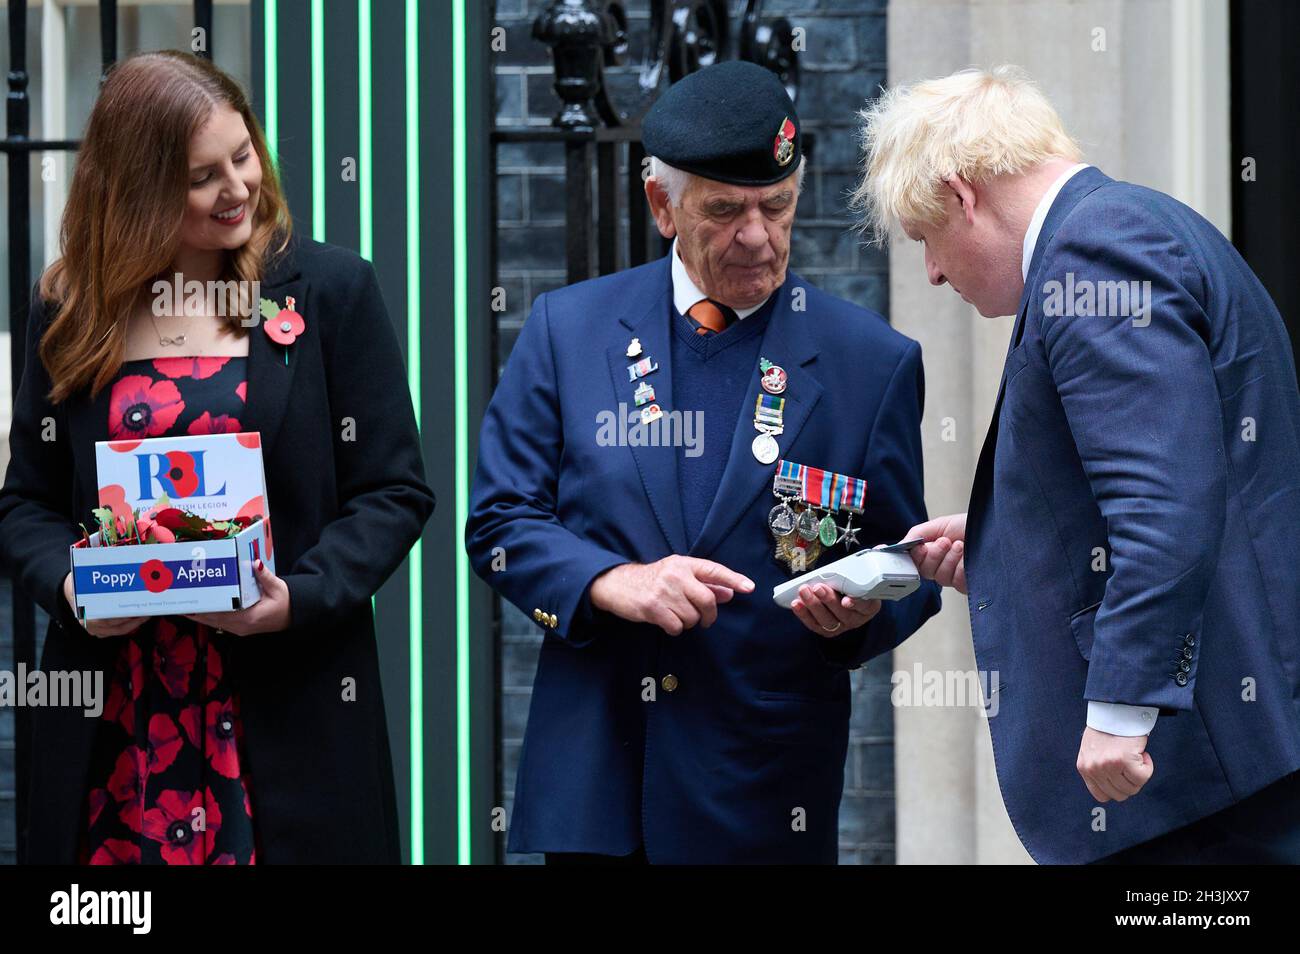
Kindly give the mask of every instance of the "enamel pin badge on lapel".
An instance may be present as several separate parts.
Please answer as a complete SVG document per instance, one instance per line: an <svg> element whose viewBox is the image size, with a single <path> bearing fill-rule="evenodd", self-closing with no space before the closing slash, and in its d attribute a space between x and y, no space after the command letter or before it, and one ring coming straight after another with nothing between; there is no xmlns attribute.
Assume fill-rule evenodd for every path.
<svg viewBox="0 0 1300 954"><path fill-rule="evenodd" d="M787 376L783 369L764 358L760 358L759 366L762 387L767 393L758 395L755 408L754 426L761 433L752 440L751 450L756 460L765 466L774 463L780 455L780 449L776 439L783 431L783 414L786 398L776 396L787 389Z"/></svg>
<svg viewBox="0 0 1300 954"><path fill-rule="evenodd" d="M764 390L770 394L781 394L786 390L788 379L787 374L784 369L764 358L760 358L761 384Z"/></svg>
<svg viewBox="0 0 1300 954"><path fill-rule="evenodd" d="M273 300L263 298L259 299L259 310L264 319L262 326L264 331L271 340L285 347L285 364L288 365L288 349L305 330L305 320L295 309L296 301L293 296L286 296L283 309Z"/></svg>
<svg viewBox="0 0 1300 954"><path fill-rule="evenodd" d="M647 356L626 367L629 374L629 381L635 381L659 369L658 365L651 357Z"/></svg>

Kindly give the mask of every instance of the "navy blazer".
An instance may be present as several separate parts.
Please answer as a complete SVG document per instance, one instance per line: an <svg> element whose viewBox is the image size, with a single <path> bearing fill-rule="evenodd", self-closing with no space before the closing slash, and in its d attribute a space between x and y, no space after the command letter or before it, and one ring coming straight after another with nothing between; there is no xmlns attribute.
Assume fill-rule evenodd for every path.
<svg viewBox="0 0 1300 954"><path fill-rule="evenodd" d="M1032 857L1043 863L1092 861L1212 814L1300 767L1300 565L1290 551L1300 520L1300 402L1291 347L1278 311L1253 273L1221 233L1193 210L1163 194L1112 179L1090 167L1068 179L1045 219L1030 265L992 422L978 465L968 513L966 564L975 652L999 697L990 724L1000 786L1013 825ZM1162 708L1148 741L1155 775L1137 797L1097 806L1074 768L1089 699ZM1150 312L1121 314L1121 287L1110 282L1135 283Z"/></svg>
<svg viewBox="0 0 1300 954"><path fill-rule="evenodd" d="M229 638L232 684L240 696L260 861L272 863L400 862L397 812L370 598L401 563L433 510L400 349L372 266L348 250L297 238L268 268L261 294L279 301L293 295L307 328L286 352L257 327L250 330L247 400L240 424L260 433L278 574L289 586L292 620L286 631ZM0 558L51 619L41 663L44 670L111 671L123 638L95 638L82 629L61 591L72 544L98 504L94 443L108 439L109 386L92 399L86 389L54 407L45 399L51 381L35 350L54 311L37 297L29 323L25 371L17 394L10 437L11 459L0 496ZM35 863L73 863L96 724L74 707L35 708L28 861ZM54 419L57 440L41 440L46 417ZM342 698L344 679L355 680L355 702ZM343 418L354 418L356 440L344 439Z"/></svg>
<svg viewBox="0 0 1300 954"><path fill-rule="evenodd" d="M767 523L775 465L760 465L751 454L753 406L760 391L757 367L744 400L720 486L695 543L688 547L676 472L679 448L598 445L598 415L632 403L625 350L634 335L660 368L649 377L662 408L673 410L670 258L540 295L534 304L484 418L466 533L467 550L476 572L545 630L519 769L509 844L510 851L627 854L643 844L651 862L834 862L850 706L849 669L896 646L939 608L934 585L884 608L869 625L834 639L819 638L771 600L772 587L791 576L777 560ZM862 543L894 542L924 517L920 423L923 399L920 348L873 313L830 296L788 272L762 340L760 353L788 372L781 456L869 480ZM626 562L652 563L673 553L712 559L752 578L757 590L720 607L716 624L677 636L589 609L588 584L603 571ZM807 310L791 306L797 288Z"/></svg>

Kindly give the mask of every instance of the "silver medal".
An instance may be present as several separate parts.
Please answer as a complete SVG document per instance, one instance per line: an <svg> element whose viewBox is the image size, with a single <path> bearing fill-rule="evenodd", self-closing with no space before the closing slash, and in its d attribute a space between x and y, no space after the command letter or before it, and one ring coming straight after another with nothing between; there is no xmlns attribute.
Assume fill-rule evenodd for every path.
<svg viewBox="0 0 1300 954"><path fill-rule="evenodd" d="M800 512L796 526L797 532L802 539L810 542L818 537L819 527L819 520L812 507Z"/></svg>
<svg viewBox="0 0 1300 954"><path fill-rule="evenodd" d="M786 537L794 531L796 523L795 515L793 510L784 500L770 510L768 520L770 529L774 536L778 538Z"/></svg>
<svg viewBox="0 0 1300 954"><path fill-rule="evenodd" d="M751 446L754 457L762 464L766 465L774 463L778 458L780 453L778 443L770 433L762 433L755 437Z"/></svg>

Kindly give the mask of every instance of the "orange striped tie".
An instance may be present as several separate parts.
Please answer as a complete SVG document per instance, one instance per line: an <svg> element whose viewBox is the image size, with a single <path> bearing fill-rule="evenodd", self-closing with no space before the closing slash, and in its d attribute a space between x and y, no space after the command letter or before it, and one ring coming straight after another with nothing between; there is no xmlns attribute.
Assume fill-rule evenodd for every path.
<svg viewBox="0 0 1300 954"><path fill-rule="evenodd" d="M710 299L704 299L691 306L687 313L700 325L696 329L696 334L703 335L720 332L726 329L730 323L729 319L734 320L735 314L730 308L726 314L719 305Z"/></svg>

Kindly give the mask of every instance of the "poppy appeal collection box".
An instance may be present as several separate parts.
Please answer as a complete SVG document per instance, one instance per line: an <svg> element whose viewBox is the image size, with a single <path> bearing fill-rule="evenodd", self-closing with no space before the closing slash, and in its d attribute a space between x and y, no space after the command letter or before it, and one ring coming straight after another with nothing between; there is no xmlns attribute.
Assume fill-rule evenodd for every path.
<svg viewBox="0 0 1300 954"><path fill-rule="evenodd" d="M274 573L275 567L259 432L248 432L96 442L96 465L100 508L111 509L116 519L133 520L134 511L160 504L198 515L210 521L253 520L233 537L105 546L99 531L69 547L77 616L83 620L133 616L175 615L236 610L254 605L261 597L253 567L258 558Z"/></svg>

